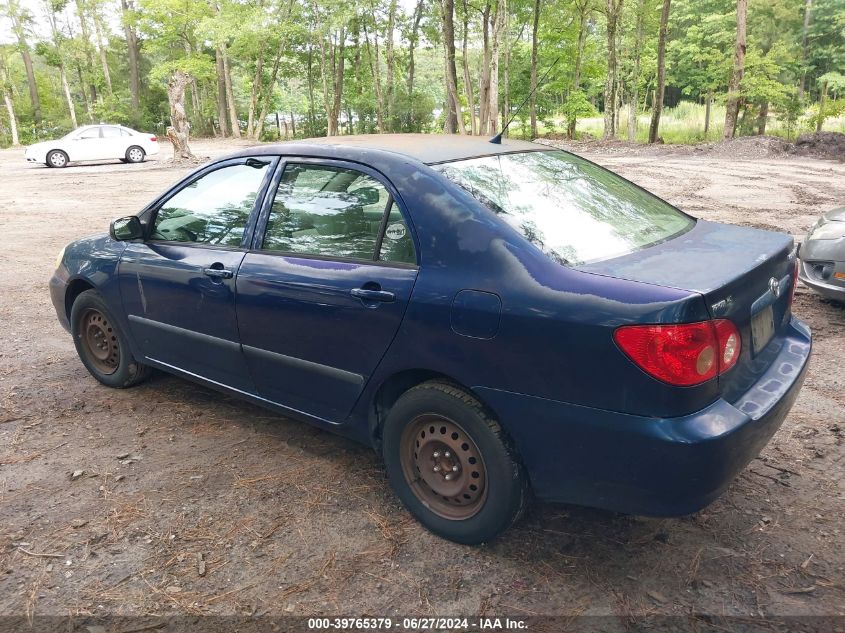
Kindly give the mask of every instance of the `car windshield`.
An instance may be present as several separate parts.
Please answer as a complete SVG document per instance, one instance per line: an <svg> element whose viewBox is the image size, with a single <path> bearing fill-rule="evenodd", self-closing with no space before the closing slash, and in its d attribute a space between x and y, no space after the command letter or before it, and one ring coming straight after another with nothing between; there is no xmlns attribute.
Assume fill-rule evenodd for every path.
<svg viewBox="0 0 845 633"><path fill-rule="evenodd" d="M666 240L691 228L694 220L655 196L607 170L568 153L560 151L535 151L482 157L440 164L434 167L451 180L464 188L554 260L563 264L576 265L623 255Z"/></svg>

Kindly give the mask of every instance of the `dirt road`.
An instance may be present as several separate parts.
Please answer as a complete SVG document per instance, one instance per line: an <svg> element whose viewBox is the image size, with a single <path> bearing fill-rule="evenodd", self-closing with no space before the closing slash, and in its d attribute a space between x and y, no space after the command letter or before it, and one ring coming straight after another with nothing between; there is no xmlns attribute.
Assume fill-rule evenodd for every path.
<svg viewBox="0 0 845 633"><path fill-rule="evenodd" d="M645 519L565 506L537 505L517 527L488 547L463 547L436 538L413 522L388 489L381 461L370 450L165 374L131 390L114 392L96 383L79 363L69 336L59 327L46 286L60 246L80 236L106 230L109 220L135 211L187 171L156 162L47 169L24 164L21 151L0 151L0 320L0 615L184 614L616 614L622 627L628 614L796 615L845 613L845 463L845 309L800 290L794 310L815 330L815 354L805 388L781 431L719 501L694 516L669 520ZM821 211L845 204L845 164L808 159L733 161L726 158L588 151L585 155L622 173L696 216L802 234ZM235 146L197 142L199 152L212 157Z"/></svg>

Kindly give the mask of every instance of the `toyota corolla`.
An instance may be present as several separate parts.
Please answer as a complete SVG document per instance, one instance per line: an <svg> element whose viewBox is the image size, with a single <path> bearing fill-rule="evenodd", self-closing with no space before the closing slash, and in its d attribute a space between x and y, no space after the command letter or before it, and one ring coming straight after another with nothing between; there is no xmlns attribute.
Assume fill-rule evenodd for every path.
<svg viewBox="0 0 845 633"><path fill-rule="evenodd" d="M694 512L715 500L780 427L801 388L811 350L810 330L791 313L797 268L793 239L784 234L697 220L621 177L563 150L507 139L500 143L464 136L385 135L335 138L251 148L204 165L134 215L113 221L109 233L75 241L62 251L49 289L60 321L71 334L84 367L105 386L124 388L140 383L153 369L164 370L370 445L383 456L389 481L409 511L431 531L460 543L490 540L518 519L530 492L538 498L646 515L673 516Z"/></svg>

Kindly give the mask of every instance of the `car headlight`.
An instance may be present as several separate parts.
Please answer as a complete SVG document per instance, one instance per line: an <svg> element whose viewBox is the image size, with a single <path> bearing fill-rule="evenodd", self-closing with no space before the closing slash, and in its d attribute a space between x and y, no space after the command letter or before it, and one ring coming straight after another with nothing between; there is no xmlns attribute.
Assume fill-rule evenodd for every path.
<svg viewBox="0 0 845 633"><path fill-rule="evenodd" d="M63 260L65 254L66 246L63 246L59 252L56 259L55 266L56 270L62 264Z"/></svg>
<svg viewBox="0 0 845 633"><path fill-rule="evenodd" d="M813 240L823 240L827 239L831 240L845 237L845 222L830 221L820 224L818 224L813 228L808 236L808 239Z"/></svg>

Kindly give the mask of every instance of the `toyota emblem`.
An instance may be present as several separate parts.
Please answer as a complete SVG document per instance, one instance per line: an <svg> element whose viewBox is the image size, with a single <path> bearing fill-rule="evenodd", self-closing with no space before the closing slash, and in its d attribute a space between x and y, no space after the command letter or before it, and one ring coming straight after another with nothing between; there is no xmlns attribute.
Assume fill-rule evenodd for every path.
<svg viewBox="0 0 845 633"><path fill-rule="evenodd" d="M769 288L776 299L780 296L780 286L779 282L776 278L772 277L769 281Z"/></svg>

